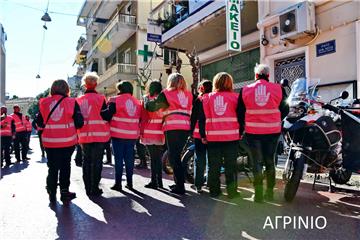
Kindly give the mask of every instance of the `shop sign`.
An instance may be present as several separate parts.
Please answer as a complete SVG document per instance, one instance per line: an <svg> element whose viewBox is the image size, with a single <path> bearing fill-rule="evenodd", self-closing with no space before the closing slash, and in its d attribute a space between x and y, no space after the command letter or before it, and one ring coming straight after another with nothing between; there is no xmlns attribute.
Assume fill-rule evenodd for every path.
<svg viewBox="0 0 360 240"><path fill-rule="evenodd" d="M240 10L241 12L240 0L226 0L226 17L227 39L227 50L234 51L241 51L241 17Z"/></svg>

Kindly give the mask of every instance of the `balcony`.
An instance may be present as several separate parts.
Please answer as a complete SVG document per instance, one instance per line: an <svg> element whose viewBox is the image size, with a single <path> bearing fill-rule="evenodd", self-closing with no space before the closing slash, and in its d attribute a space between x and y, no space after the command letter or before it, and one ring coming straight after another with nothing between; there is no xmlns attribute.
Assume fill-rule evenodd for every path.
<svg viewBox="0 0 360 240"><path fill-rule="evenodd" d="M105 73L100 76L99 82L97 88L99 91L103 89L104 89L104 87L110 91L115 89L115 84L120 80L132 80L137 79L137 69L135 64L131 64L117 63L110 67Z"/></svg>
<svg viewBox="0 0 360 240"><path fill-rule="evenodd" d="M190 52L195 48L198 53L203 52L223 44L226 42L226 1L208 0L197 5L189 1L187 6L183 6L182 2L169 8L169 2L164 1L155 8L149 15L163 25L162 26L163 33L162 36L162 45L168 48L177 49ZM241 8L241 31L243 36L253 32L257 31L258 11L256 1L243 1Z"/></svg>
<svg viewBox="0 0 360 240"><path fill-rule="evenodd" d="M137 25L136 22L136 16L131 15L127 15L118 13L114 17L104 28L104 30L95 41L95 42L91 49L87 55L88 59L93 58L103 58L107 57L117 48L136 32Z"/></svg>

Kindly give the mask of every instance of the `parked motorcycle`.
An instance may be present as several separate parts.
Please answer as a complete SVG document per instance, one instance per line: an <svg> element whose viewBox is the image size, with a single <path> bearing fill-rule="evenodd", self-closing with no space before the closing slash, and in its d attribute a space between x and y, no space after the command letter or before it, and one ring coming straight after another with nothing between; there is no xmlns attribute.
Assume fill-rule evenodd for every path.
<svg viewBox="0 0 360 240"><path fill-rule="evenodd" d="M320 173L329 173L329 177L337 184L346 184L350 179L353 172L360 172L360 151L358 147L360 143L360 120L351 109L333 105L333 100L346 99L349 95L345 90L340 97L332 100L326 104L318 101L317 96L316 85L312 86L308 86L306 79L298 79L293 84L289 96L290 112L284 121L283 128L283 134L285 143L288 148L287 154L287 158L283 174L283 179L285 183L284 197L286 201L291 202L294 198L298 189L301 180L306 172L315 173L315 176Z"/></svg>

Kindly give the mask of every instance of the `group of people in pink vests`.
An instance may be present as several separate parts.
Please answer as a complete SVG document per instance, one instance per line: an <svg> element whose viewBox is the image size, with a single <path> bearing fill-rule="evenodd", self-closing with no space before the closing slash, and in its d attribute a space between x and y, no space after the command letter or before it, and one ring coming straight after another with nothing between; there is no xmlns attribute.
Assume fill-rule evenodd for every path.
<svg viewBox="0 0 360 240"><path fill-rule="evenodd" d="M164 90L160 81L154 80L147 85L146 94L141 101L133 96L133 85L128 81L121 81L117 86L119 94L107 100L103 95L96 92L98 77L96 73L86 73L83 78L85 93L77 99L69 97L69 87L64 80L53 81L49 97L40 100L40 111L36 120L37 125L43 129L42 140L48 159L48 173L46 186L49 196L50 202L55 203L58 181L60 186L61 200L66 203L76 197L75 193L69 191L70 181L70 168L71 156L77 143L81 145L83 156L83 177L86 193L90 196L100 196L103 192L99 185L101 179L102 161L105 144L111 139L115 163L115 181L111 189L115 191L122 191L123 165L126 169L126 188L133 191L134 146L138 138L146 146L150 155L151 167L151 180L145 187L154 189L163 188L161 159L164 145L167 147L170 163L174 171L174 185L168 186L171 193L180 195L185 194L185 179L181 156L184 147L189 136L194 137L196 157L195 186L197 192L202 193L205 180L204 176L207 162L208 162L207 186L211 197L219 197L222 193L220 186L220 167L224 166L225 172L227 196L231 199L239 196L237 184L237 171L236 162L240 139L245 137L250 149L250 157L253 166L255 194L254 201L261 202L265 199L272 200L275 181L275 172L274 159L277 142L280 135L282 118L286 116L288 109L285 101L286 95L280 85L269 82L269 67L262 64L255 66L255 82L243 88L238 92L234 92L233 77L224 71L215 75L212 81L206 80L201 82L198 87L199 95L194 97L187 87L184 77L179 73L170 74ZM263 194L263 164L266 168L267 189Z"/></svg>

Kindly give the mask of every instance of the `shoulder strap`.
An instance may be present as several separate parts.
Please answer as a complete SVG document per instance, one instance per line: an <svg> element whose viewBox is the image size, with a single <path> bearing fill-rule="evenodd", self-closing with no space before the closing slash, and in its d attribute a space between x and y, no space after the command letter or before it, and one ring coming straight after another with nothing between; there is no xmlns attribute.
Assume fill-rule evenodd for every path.
<svg viewBox="0 0 360 240"><path fill-rule="evenodd" d="M59 100L54 106L51 110L44 125L44 129L49 120L51 116L54 111L62 101L63 99L67 97L68 96L63 96L63 97L59 99Z"/></svg>

